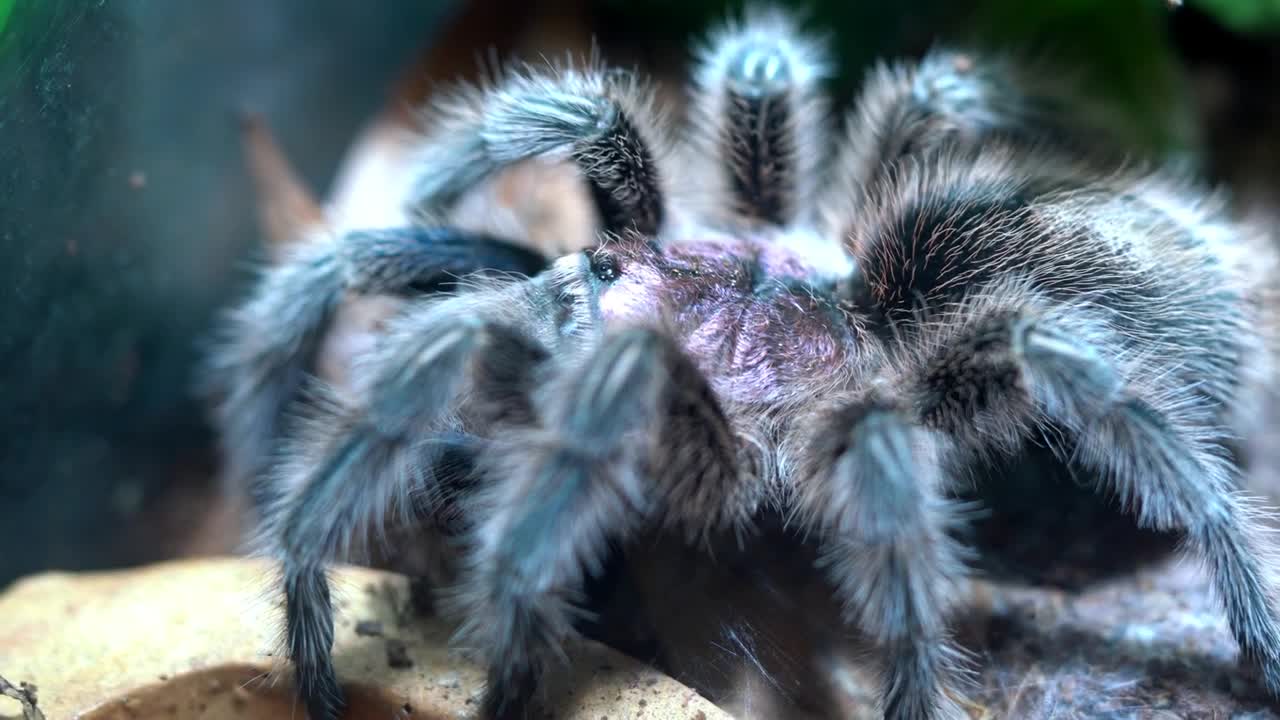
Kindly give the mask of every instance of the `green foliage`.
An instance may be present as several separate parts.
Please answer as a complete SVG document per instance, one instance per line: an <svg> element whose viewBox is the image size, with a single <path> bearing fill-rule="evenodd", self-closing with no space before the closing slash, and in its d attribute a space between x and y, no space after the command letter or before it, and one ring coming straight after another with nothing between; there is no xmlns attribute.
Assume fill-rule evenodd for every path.
<svg viewBox="0 0 1280 720"><path fill-rule="evenodd" d="M1171 11L1167 0L1058 0L1051 2L1027 2L1023 0L982 0L958 22L985 46L1000 48L1024 48L1076 72L1091 96L1103 101L1118 114L1135 142L1155 151L1178 152L1187 150L1192 142L1193 131L1191 115L1176 58L1167 34L1167 14Z"/></svg>
<svg viewBox="0 0 1280 720"><path fill-rule="evenodd" d="M0 36L3 35L8 19L13 9L16 0L0 0Z"/></svg>
<svg viewBox="0 0 1280 720"><path fill-rule="evenodd" d="M1280 31L1280 0L1185 0L1208 12L1213 14L1225 25L1240 32L1273 32Z"/></svg>

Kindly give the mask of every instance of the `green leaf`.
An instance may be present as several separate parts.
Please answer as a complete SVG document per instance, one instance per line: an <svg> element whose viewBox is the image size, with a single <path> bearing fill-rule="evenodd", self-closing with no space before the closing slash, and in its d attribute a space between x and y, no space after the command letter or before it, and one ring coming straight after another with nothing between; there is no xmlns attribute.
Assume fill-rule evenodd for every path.
<svg viewBox="0 0 1280 720"><path fill-rule="evenodd" d="M1186 0L1190 3L1215 16L1225 25L1239 32L1263 32L1280 30L1280 0Z"/></svg>
<svg viewBox="0 0 1280 720"><path fill-rule="evenodd" d="M0 35L3 35L8 19L17 0L0 0Z"/></svg>
<svg viewBox="0 0 1280 720"><path fill-rule="evenodd" d="M1153 151L1178 153L1187 150L1194 141L1193 119L1176 57L1167 34L1167 15L1171 10L1168 0L1058 0L1039 2L1020 0L983 0L962 18L962 23L988 45L999 48L1030 48L1079 73L1089 94L1122 113L1132 138Z"/></svg>

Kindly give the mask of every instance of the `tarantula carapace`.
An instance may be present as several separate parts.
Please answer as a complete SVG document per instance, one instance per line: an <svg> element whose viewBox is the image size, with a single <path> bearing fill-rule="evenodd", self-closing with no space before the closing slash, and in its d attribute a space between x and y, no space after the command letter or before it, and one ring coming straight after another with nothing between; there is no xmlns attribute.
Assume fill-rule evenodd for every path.
<svg viewBox="0 0 1280 720"><path fill-rule="evenodd" d="M762 516L779 517L807 543L848 624L880 648L883 713L902 720L958 716L964 653L948 637L948 616L966 577L963 549L952 532L963 519L953 495L985 464L1037 442L1123 504L1143 527L1180 530L1208 566L1242 652L1280 692L1280 636L1268 558L1252 503L1242 494L1236 448L1267 389L1274 339L1262 311L1272 271L1271 249L1249 227L1229 219L1219 197L1181 180L1114 161L1099 132L1076 106L1009 60L938 50L913 63L873 70L838 142L829 138L822 46L778 13L756 12L716 33L698 60L689 120L674 138L640 77L595 63L527 69L441 102L419 155L415 227L350 233L335 243L310 246L265 274L253 297L235 313L214 362L220 422L231 469L250 484L262 515L262 546L283 564L288 653L312 719L335 719L343 702L330 658L334 619L324 568L386 538L390 526L442 526L455 572L439 593L488 662L487 717L523 716L549 654L572 632L584 580L600 572L608 547L643 532L672 532L695 543L721 532L743 537ZM501 238L460 230L451 215L462 194L518 161L547 155L574 162L599 214L600 243L582 252L549 259ZM344 292L411 298L359 365L355 391L339 399L305 381L320 336Z"/></svg>

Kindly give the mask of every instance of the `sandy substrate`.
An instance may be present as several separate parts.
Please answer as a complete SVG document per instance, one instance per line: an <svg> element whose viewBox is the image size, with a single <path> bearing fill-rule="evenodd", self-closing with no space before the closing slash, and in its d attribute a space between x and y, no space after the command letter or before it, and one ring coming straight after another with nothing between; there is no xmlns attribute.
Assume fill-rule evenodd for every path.
<svg viewBox="0 0 1280 720"><path fill-rule="evenodd" d="M207 720L291 717L303 720L303 710L295 708L288 673L276 652L279 614L268 567L255 561L219 558L158 564L130 571L79 574L47 573L21 580L0 598L0 674L16 686L25 682L36 687L37 706L46 718ZM348 718L465 718L475 713L484 670L465 654L448 649L449 628L436 618L409 617L407 583L396 575L344 567L335 572L339 612L335 655L336 667L353 703ZM585 642L570 647L574 673L560 696L565 720L644 717L689 720L716 720L730 717L688 688L600 645ZM19 701L0 697L0 717L24 717Z"/></svg>

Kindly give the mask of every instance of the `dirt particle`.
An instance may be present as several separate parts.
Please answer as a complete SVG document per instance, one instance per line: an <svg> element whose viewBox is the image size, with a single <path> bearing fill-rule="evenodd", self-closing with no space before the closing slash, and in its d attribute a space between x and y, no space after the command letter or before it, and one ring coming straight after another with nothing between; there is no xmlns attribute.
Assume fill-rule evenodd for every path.
<svg viewBox="0 0 1280 720"><path fill-rule="evenodd" d="M383 635L383 627L381 621L371 620L362 620L357 623L355 627L355 631L358 636L366 637Z"/></svg>
<svg viewBox="0 0 1280 720"><path fill-rule="evenodd" d="M401 708L403 712L407 715L411 715L413 713L413 709L410 703L405 702Z"/></svg>
<svg viewBox="0 0 1280 720"><path fill-rule="evenodd" d="M408 653L407 647L403 641L393 638L386 640L386 660L389 667L396 669L405 669L413 667L413 662Z"/></svg>
<svg viewBox="0 0 1280 720"><path fill-rule="evenodd" d="M642 698L638 700L638 705L643 708L643 707L647 706L647 700L646 700Z"/></svg>
<svg viewBox="0 0 1280 720"><path fill-rule="evenodd" d="M698 710L694 716L693 720L707 720L706 715L704 711Z"/></svg>
<svg viewBox="0 0 1280 720"><path fill-rule="evenodd" d="M145 173L139 170L136 170L130 174L128 182L130 187L135 190L139 190L147 186L147 177Z"/></svg>

